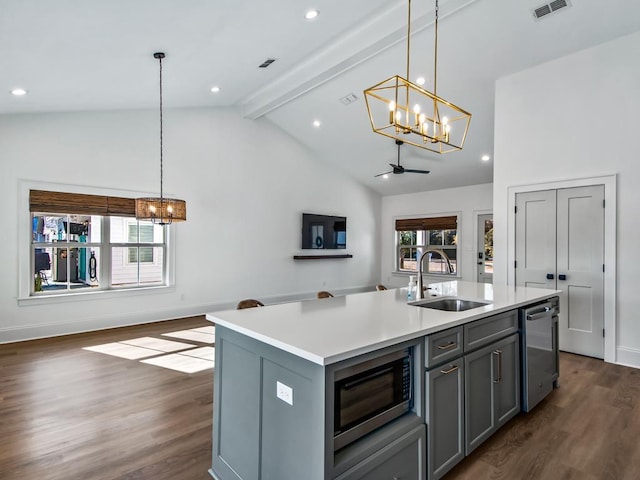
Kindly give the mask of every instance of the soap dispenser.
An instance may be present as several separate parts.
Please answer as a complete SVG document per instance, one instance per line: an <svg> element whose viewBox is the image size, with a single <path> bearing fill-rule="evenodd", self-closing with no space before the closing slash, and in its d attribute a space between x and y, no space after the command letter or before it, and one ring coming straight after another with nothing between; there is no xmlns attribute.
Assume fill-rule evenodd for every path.
<svg viewBox="0 0 640 480"><path fill-rule="evenodd" d="M409 278L409 282L407 290L407 301L410 302L415 300L416 288L415 278L412 274Z"/></svg>

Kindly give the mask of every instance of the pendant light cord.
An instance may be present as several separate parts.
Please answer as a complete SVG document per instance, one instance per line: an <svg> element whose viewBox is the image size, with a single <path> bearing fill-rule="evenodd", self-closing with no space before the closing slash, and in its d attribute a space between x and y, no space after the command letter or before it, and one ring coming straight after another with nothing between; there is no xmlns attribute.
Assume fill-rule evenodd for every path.
<svg viewBox="0 0 640 480"><path fill-rule="evenodd" d="M163 197L163 93L162 70L162 59L164 56L164 54L156 54L159 61L159 76L160 116L160 191L161 207L162 209ZM164 215L164 212L161 212L161 215Z"/></svg>
<svg viewBox="0 0 640 480"><path fill-rule="evenodd" d="M164 212L163 181L163 85L162 64L162 60L166 55L162 52L157 52L152 56L159 60L159 96L160 118L160 206L161 210L160 214L161 218L164 218Z"/></svg>

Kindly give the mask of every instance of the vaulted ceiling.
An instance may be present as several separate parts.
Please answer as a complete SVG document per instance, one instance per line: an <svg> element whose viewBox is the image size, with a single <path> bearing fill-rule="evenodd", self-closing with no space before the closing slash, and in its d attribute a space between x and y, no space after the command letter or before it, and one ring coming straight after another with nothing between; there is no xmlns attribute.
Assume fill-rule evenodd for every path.
<svg viewBox="0 0 640 480"><path fill-rule="evenodd" d="M546 0L440 0L438 94L474 114L464 150L440 156L411 146L402 147L402 162L405 167L431 170L430 175L400 174L385 180L374 175L389 170L388 163L397 160L394 141L371 132L362 90L397 73L404 76L406 65L407 0L237 0L224 2L219 0L0 0L0 114L117 109L157 108L157 62L151 54L164 50L164 95L166 107L236 107L246 118L267 118L310 149L319 160L385 195L492 182L492 162L479 159L484 154L493 155L494 83L500 77L640 30L640 2L628 0L569 0L569 6L536 20L531 12ZM434 0L412 0L411 80L424 75L427 89L432 86ZM29 90L26 96L16 97L8 92L17 86ZM305 12L318 9L318 18L305 20ZM339 100L352 93L357 100L346 105ZM257 67L267 59L276 59L267 69ZM557 83L548 89L570 89L571 85ZM217 94L210 91L214 85L221 87ZM637 52L629 52L631 62Z"/></svg>

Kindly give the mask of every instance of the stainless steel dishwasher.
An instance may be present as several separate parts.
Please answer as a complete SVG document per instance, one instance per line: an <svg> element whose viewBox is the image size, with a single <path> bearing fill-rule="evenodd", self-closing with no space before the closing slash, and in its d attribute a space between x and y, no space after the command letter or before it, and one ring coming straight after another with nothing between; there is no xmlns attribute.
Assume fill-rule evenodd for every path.
<svg viewBox="0 0 640 480"><path fill-rule="evenodd" d="M522 411L529 412L558 385L559 370L558 331L559 297L554 297L546 301L520 309L519 316L521 339L522 365Z"/></svg>

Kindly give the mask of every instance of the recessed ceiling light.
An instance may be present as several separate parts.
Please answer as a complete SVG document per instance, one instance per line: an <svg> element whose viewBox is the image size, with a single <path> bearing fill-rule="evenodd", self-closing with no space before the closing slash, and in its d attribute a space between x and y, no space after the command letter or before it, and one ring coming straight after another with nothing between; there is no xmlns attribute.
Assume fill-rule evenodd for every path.
<svg viewBox="0 0 640 480"><path fill-rule="evenodd" d="M314 120L313 122L313 126L317 128L321 126L321 122L318 120Z"/></svg>
<svg viewBox="0 0 640 480"><path fill-rule="evenodd" d="M389 176L388 174L384 174L383 176L382 174L382 178L386 180L387 178L388 180Z"/></svg>
<svg viewBox="0 0 640 480"><path fill-rule="evenodd" d="M482 161L489 161L491 157L487 154L484 154L481 158Z"/></svg>
<svg viewBox="0 0 640 480"><path fill-rule="evenodd" d="M214 86L211 88L211 92L214 93L218 93L220 91L220 87L218 86Z"/></svg>
<svg viewBox="0 0 640 480"><path fill-rule="evenodd" d="M27 94L27 90L20 88L16 88L12 90L11 89L10 93L15 96L23 96Z"/></svg>
<svg viewBox="0 0 640 480"><path fill-rule="evenodd" d="M305 18L308 20L310 20L314 19L319 15L319 11L315 10L310 10L305 14Z"/></svg>
<svg viewBox="0 0 640 480"><path fill-rule="evenodd" d="M425 83L425 78L423 77L419 77L416 79L416 83L419 85L424 85Z"/></svg>

